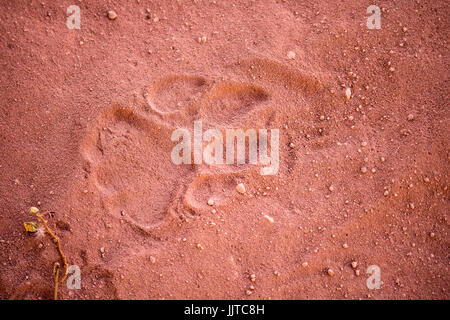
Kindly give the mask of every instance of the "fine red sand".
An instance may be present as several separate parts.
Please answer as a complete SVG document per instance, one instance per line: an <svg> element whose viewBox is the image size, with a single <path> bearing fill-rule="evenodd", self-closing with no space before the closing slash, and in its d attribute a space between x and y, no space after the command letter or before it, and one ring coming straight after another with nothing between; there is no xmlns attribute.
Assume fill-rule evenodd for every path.
<svg viewBox="0 0 450 320"><path fill-rule="evenodd" d="M447 0L418 0L378 1L382 11L380 31L366 28L367 8L373 2L364 0L246 1L26 1L3 1L0 10L0 147L0 299L51 299L53 295L53 265L60 258L49 236L27 234L22 223L37 220L28 211L31 205L53 212L45 218L58 237L69 263L81 268L81 290L70 290L61 283L58 298L69 299L449 299L449 113L448 100L449 84L448 43L450 8ZM171 160L171 132L182 127L192 130L194 120L202 120L205 128L278 128L280 132L280 169L275 176L262 176L255 165L174 165ZM81 30L69 30L66 26L66 8L73 3L81 8ZM381 267L381 289L368 290L366 269L371 265ZM235 192L238 183L245 184L246 194ZM108 9L117 12L116 20L107 19ZM347 101L343 92L351 87L352 97ZM288 51L296 53L293 59L288 58Z"/></svg>

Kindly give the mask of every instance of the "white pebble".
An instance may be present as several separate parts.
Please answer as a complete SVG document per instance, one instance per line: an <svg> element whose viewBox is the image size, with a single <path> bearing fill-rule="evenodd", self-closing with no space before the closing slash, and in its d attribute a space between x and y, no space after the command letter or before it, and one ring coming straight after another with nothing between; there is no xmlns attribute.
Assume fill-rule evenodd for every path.
<svg viewBox="0 0 450 320"><path fill-rule="evenodd" d="M287 54L287 58L290 59L295 59L296 55L294 51L288 51Z"/></svg>
<svg viewBox="0 0 450 320"><path fill-rule="evenodd" d="M346 88L345 92L345 96L347 101L350 100L352 93L350 88Z"/></svg>
<svg viewBox="0 0 450 320"><path fill-rule="evenodd" d="M268 221L270 223L274 223L274 219L271 217L267 215L264 215L264 219Z"/></svg>

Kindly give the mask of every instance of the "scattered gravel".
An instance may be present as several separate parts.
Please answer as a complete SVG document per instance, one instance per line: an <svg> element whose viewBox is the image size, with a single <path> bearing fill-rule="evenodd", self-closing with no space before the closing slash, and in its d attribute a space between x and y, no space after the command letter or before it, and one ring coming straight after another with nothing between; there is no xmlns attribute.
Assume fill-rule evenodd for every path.
<svg viewBox="0 0 450 320"><path fill-rule="evenodd" d="M207 37L205 36L200 37L198 39L198 43L203 44L207 42Z"/></svg>

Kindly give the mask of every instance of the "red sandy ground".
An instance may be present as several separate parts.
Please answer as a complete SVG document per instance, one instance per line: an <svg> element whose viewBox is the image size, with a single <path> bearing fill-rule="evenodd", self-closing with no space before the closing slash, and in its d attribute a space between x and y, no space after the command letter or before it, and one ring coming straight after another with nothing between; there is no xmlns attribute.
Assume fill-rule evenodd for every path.
<svg viewBox="0 0 450 320"><path fill-rule="evenodd" d="M366 9L373 1L340 0L262 1L2 1L0 11L0 139L0 299L50 299L53 293L52 267L59 258L54 245L46 235L27 235L22 222L37 220L27 211L31 205L54 212L45 219L60 238L69 263L81 267L82 290L70 290L62 283L59 294L61 299L368 299L449 299L449 178L448 44L449 4L447 0L407 0L375 2L382 8L382 30L368 30ZM260 176L258 166L174 165L170 159L172 131L182 126L192 130L193 120L202 119L205 128L280 128L280 169L276 176ZM69 30L66 26L66 8L74 3L81 7L81 30ZM382 285L380 290L368 290L366 269L370 265L380 266ZM248 191L242 196L234 188L242 182ZM354 95L347 103L343 94L348 86ZM117 20L106 18L108 9L117 11ZM359 276L350 264L357 260ZM295 59L286 58L289 51L295 52ZM272 216L274 223L267 222L263 215ZM206 205L211 197L215 202L213 207ZM326 274L331 267L335 276ZM205 35L206 43L197 42Z"/></svg>

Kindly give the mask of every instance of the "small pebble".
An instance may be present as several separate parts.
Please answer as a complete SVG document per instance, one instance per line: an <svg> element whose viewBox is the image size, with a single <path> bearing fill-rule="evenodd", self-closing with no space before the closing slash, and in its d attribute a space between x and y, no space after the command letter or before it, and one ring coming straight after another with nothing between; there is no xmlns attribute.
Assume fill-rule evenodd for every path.
<svg viewBox="0 0 450 320"><path fill-rule="evenodd" d="M111 10L109 11L108 11L107 15L110 20L115 20L117 17L118 16L116 12L112 10Z"/></svg>
<svg viewBox="0 0 450 320"><path fill-rule="evenodd" d="M251 282L255 282L256 280L256 275L255 274L251 274L250 276L250 280Z"/></svg>
<svg viewBox="0 0 450 320"><path fill-rule="evenodd" d="M345 242L342 246L344 249L348 249L349 247L350 246L346 243Z"/></svg>
<svg viewBox="0 0 450 320"><path fill-rule="evenodd" d="M243 183L239 183L236 187L236 191L242 194L244 194L246 191L246 189Z"/></svg>
<svg viewBox="0 0 450 320"><path fill-rule="evenodd" d="M335 273L333 269L330 268L327 270L327 274L332 277L336 274Z"/></svg>
<svg viewBox="0 0 450 320"><path fill-rule="evenodd" d="M156 262L156 258L154 256L150 256L149 259L152 264L155 264Z"/></svg>
<svg viewBox="0 0 450 320"><path fill-rule="evenodd" d="M347 101L350 100L351 96L352 93L350 88L346 88L345 92L345 96Z"/></svg>
<svg viewBox="0 0 450 320"><path fill-rule="evenodd" d="M214 205L214 201L212 198L208 200L207 203L209 206L213 206Z"/></svg>
<svg viewBox="0 0 450 320"><path fill-rule="evenodd" d="M308 262L303 262L302 265L303 268L307 268L308 266Z"/></svg>
<svg viewBox="0 0 450 320"><path fill-rule="evenodd" d="M351 264L352 268L355 269L356 269L358 265L357 261L352 261Z"/></svg>
<svg viewBox="0 0 450 320"><path fill-rule="evenodd" d="M431 232L430 235L431 238L434 238L435 237L435 233Z"/></svg>
<svg viewBox="0 0 450 320"><path fill-rule="evenodd" d="M288 51L287 54L287 58L290 59L295 59L296 55L294 51Z"/></svg>
<svg viewBox="0 0 450 320"><path fill-rule="evenodd" d="M414 115L412 114L408 114L407 119L409 121L415 120L414 119Z"/></svg>
<svg viewBox="0 0 450 320"><path fill-rule="evenodd" d="M365 167L361 167L360 171L362 172L360 173L366 173L367 172L367 168Z"/></svg>
<svg viewBox="0 0 450 320"><path fill-rule="evenodd" d="M264 219L270 223L274 223L274 219L271 217L267 215L264 215Z"/></svg>
<svg viewBox="0 0 450 320"><path fill-rule="evenodd" d="M330 185L328 189L329 189L329 191L333 192L334 190L334 186L332 185Z"/></svg>

